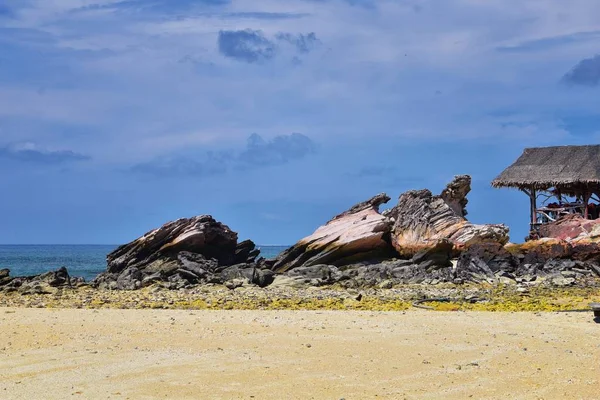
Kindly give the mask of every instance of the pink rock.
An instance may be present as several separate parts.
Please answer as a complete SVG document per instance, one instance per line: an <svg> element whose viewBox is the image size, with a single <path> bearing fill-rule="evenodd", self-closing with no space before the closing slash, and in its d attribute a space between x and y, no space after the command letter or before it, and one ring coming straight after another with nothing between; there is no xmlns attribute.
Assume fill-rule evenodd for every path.
<svg viewBox="0 0 600 400"><path fill-rule="evenodd" d="M508 227L501 224L493 224L480 225L471 223L465 218L466 212L464 208L467 202L466 196L470 190L470 177L466 175L456 177L439 196L435 196L428 190L411 190L401 195L397 206L393 208L389 214L394 220L391 239L394 247L402 255L408 257L440 240L448 239L453 243L455 251L460 251L474 244L490 242L504 244L508 242Z"/></svg>
<svg viewBox="0 0 600 400"><path fill-rule="evenodd" d="M392 222L378 211L380 205L389 201L389 197L383 193L363 202L358 204L347 211L335 217L319 228L312 234L302 239L297 243L278 257L273 267L276 272L284 272L297 267L306 267L319 264L338 264L348 261L358 261L362 259L367 259L379 252L388 252L392 248L384 238L389 234Z"/></svg>

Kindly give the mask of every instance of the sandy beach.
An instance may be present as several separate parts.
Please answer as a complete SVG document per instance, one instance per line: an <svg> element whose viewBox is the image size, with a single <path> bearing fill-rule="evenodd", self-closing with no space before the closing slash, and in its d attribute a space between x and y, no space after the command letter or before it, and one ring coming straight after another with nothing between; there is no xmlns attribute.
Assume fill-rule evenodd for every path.
<svg viewBox="0 0 600 400"><path fill-rule="evenodd" d="M399 312L319 311L260 311L65 309L0 308L0 399L63 399L67 398L138 399L165 398L190 399L454 399L477 398L504 399L598 399L600 374L600 326L592 321L591 313L544 313L438 312L413 309Z"/></svg>

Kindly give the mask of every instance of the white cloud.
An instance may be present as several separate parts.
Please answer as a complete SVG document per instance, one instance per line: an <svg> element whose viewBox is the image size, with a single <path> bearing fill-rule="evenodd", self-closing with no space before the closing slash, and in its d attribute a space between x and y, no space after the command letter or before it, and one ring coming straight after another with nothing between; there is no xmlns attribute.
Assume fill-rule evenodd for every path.
<svg viewBox="0 0 600 400"><path fill-rule="evenodd" d="M568 8L559 0L532 2L495 0L407 1L380 0L374 8L351 6L346 1L234 1L228 5L167 16L118 12L111 8L83 7L117 1L39 0L21 8L8 26L40 30L53 35L54 42L44 47L52 56L41 56L37 62L58 64L70 86L44 88L44 95L39 94L40 86L28 79L0 83L0 118L32 119L93 127L95 136L78 142L84 151L91 150L95 160L110 162L126 157L116 151L133 142L139 151L123 161L134 161L193 146L219 146L232 141L242 142L253 130L268 135L296 131L330 140L378 137L426 140L447 137L476 139L513 135L533 138L550 135L558 141L566 138L558 123L546 121L547 117L576 109L595 112L595 95L556 88L556 83L564 73L582 59L595 55L595 43L580 32L599 32L600 3L590 0L574 1ZM223 57L218 51L217 38L219 30L258 29L271 38L279 32L298 34L314 32L322 43L321 48L295 60L291 51L258 66ZM236 17L236 13L283 13L302 14L302 18L267 18L265 14ZM13 67L36 61L21 39L17 45L25 59ZM36 135L59 139L60 135L41 129ZM529 118L516 125L510 125L511 118ZM499 111L509 116L502 119L492 116ZM4 35L4 43L11 43L10 36ZM19 132L9 133L16 140ZM524 51L499 51L520 48Z"/></svg>

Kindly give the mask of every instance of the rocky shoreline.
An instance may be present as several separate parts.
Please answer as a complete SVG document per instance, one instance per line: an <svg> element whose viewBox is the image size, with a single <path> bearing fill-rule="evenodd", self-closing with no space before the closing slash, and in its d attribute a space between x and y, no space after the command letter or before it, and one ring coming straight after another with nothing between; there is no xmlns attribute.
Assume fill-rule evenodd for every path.
<svg viewBox="0 0 600 400"><path fill-rule="evenodd" d="M434 195L428 190L411 190L401 195L396 205L380 213L380 208L391 199L383 192L336 216L274 259L268 260L260 257L260 252L251 240L238 242L238 235L226 225L206 215L172 221L115 250L107 256L107 270L88 283L79 278L70 277L66 268L31 277L11 277L8 269L0 270L0 294L51 295L73 288L102 291L134 291L146 288L154 288L186 291L218 286L231 291L240 288L278 288L293 292L313 288L337 287L343 291L401 289L407 285L419 285L428 290L439 285L471 285L512 286L524 292L535 286L552 287L596 287L600 279L600 223L571 216L543 227L544 238L519 244L508 243L508 228L500 224L477 225L468 221L466 208L471 178L462 174L450 182L440 195Z"/></svg>
<svg viewBox="0 0 600 400"><path fill-rule="evenodd" d="M355 310L382 311L404 311L415 307L416 303L425 302L427 308L443 311L562 311L587 309L590 302L600 301L600 286L556 288L550 285L543 285L527 288L517 286L465 285L444 284L436 285L405 285L392 289L369 288L360 290L342 288L338 286L291 289L287 287L274 287L260 288L252 285L240 287L232 290L220 285L209 285L177 290L167 289L158 285L133 291L96 289L87 285L70 288L61 288L52 293L0 293L0 307L101 309L178 309L201 310Z"/></svg>

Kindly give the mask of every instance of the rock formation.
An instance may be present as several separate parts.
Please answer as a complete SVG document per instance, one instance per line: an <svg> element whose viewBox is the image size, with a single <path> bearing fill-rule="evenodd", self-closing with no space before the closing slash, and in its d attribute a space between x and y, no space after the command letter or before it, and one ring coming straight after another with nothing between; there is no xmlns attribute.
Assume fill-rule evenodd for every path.
<svg viewBox="0 0 600 400"><path fill-rule="evenodd" d="M572 215L567 215L553 222L540 226L540 236L544 238L552 238L577 243L595 243L600 242L600 219L594 220L585 219L581 216L577 214L570 214Z"/></svg>
<svg viewBox="0 0 600 400"><path fill-rule="evenodd" d="M262 271L254 262L259 253L253 242L248 240L237 244L237 234L227 226L215 220L212 216L203 215L187 219L181 219L168 223L117 249L107 256L108 267L106 272L99 275L92 283L101 288L134 290L158 282L169 282L170 287L177 288L200 283L222 283L235 279L244 279L262 286L269 284L272 279L272 271Z"/></svg>
<svg viewBox="0 0 600 400"><path fill-rule="evenodd" d="M6 269L0 270L0 292L8 293L15 292L22 294L53 294L62 288L72 288L84 284L83 278L76 277L71 277L65 266L54 271L50 271L36 276L10 277L10 270Z"/></svg>
<svg viewBox="0 0 600 400"><path fill-rule="evenodd" d="M466 195L470 192L470 176L462 175L456 177L439 196L435 196L427 189L409 191L401 195L397 205L388 214L394 221L391 238L392 244L400 255L409 257L440 240L445 239L450 240L453 244L456 252L461 251L476 243L496 243L505 244L508 240L508 228L503 225L479 225L471 223L465 218L466 212L465 207L467 203Z"/></svg>
<svg viewBox="0 0 600 400"><path fill-rule="evenodd" d="M336 216L309 236L301 240L278 257L273 266L274 271L281 273L299 267L308 267L323 264L342 265L350 262L370 259L390 253L389 237L391 221L379 213L379 206L391 200L384 192L366 201L358 204L343 213Z"/></svg>
<svg viewBox="0 0 600 400"><path fill-rule="evenodd" d="M379 287L388 288L398 284L475 283L518 283L524 285L546 283L561 286L597 279L600 275L600 223L573 217L568 217L542 227L542 233L552 237L517 245L508 243L508 228L503 225L479 225L468 222L466 206L471 180L468 175L457 176L438 196L427 190L411 190L401 195L396 206L380 214L379 207L391 200L384 192L356 205L336 216L273 260L256 259L260 253L251 240L237 243L237 234L221 223L206 215L170 222L117 249L107 257L108 268L91 283L96 287L110 289L136 289L154 284L176 289L202 284L222 284L231 289L247 284L299 287L337 284L349 288ZM0 286L23 285L0 270Z"/></svg>

